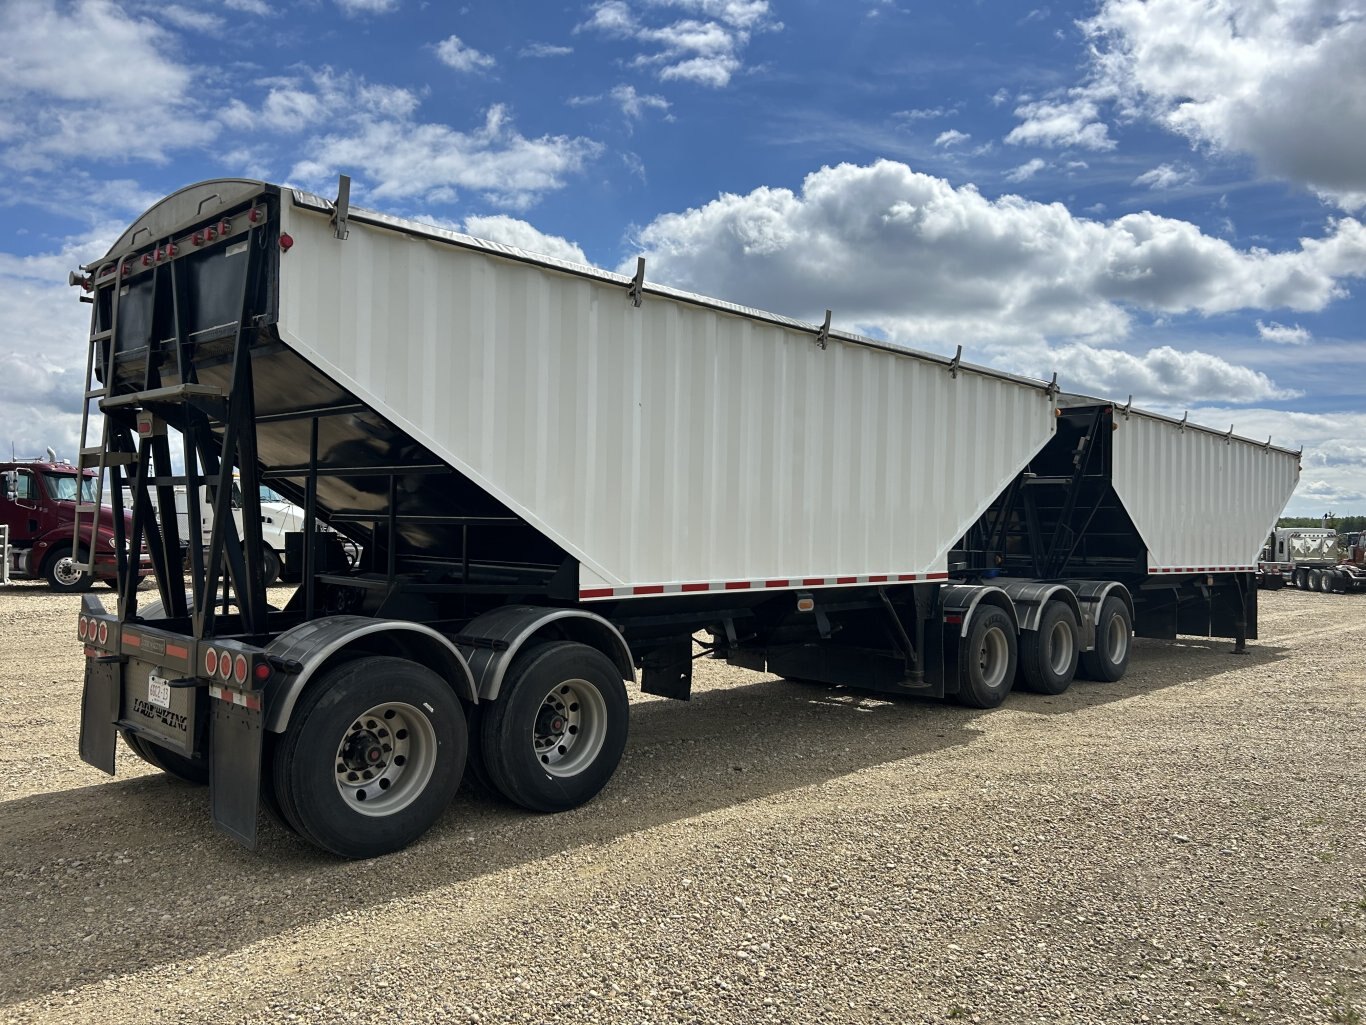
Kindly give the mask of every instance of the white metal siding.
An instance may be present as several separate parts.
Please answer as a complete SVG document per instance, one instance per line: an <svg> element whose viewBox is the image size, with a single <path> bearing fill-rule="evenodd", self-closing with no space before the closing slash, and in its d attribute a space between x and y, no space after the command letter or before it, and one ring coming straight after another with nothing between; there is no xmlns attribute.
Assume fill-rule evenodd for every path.
<svg viewBox="0 0 1366 1025"><path fill-rule="evenodd" d="M1115 411L1113 484L1148 548L1150 572L1170 572L1252 568L1267 537L1297 484L1300 464L1293 453L1132 412L1128 415Z"/></svg>
<svg viewBox="0 0 1366 1025"><path fill-rule="evenodd" d="M685 584L944 573L947 550L1054 433L1053 403L1041 386L963 368L955 379L941 363L834 340L821 351L811 332L653 294L635 309L619 285L355 221L345 242L334 239L326 216L285 203L284 226L296 243L281 259L279 329L288 344L579 558L583 589Z"/></svg>

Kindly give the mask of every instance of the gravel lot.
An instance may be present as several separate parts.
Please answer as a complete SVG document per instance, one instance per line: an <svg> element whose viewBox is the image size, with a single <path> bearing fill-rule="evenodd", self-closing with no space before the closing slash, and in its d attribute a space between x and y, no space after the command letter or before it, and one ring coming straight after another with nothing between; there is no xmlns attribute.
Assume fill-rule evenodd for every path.
<svg viewBox="0 0 1366 1025"><path fill-rule="evenodd" d="M1236 658L1227 642L1139 642L1128 676L1118 684L1079 683L1059 698L1020 694L992 713L796 684L703 662L692 705L636 697L631 739L620 772L596 802L560 817L533 816L466 788L430 835L403 853L368 863L338 863L266 823L259 853L246 853L210 827L206 792L159 775L121 747L116 780L84 765L75 755L82 663L73 628L79 599L21 583L0 589L0 722L6 747L0 813L0 1020L18 1022L939 1022L1362 1022L1366 1007L1366 597L1274 592L1262 595L1262 639Z"/></svg>

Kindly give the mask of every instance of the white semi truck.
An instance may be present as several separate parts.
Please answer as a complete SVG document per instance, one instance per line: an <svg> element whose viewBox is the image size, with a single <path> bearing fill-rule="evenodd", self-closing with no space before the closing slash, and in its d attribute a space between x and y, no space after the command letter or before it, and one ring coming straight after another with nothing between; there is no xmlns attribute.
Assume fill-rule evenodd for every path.
<svg viewBox="0 0 1366 1025"><path fill-rule="evenodd" d="M1127 669L1132 635L1256 638L1256 553L1298 481L1297 453L963 363L649 283L537 255L349 205L345 178L335 201L258 181L216 180L188 187L150 208L101 259L72 276L93 301L90 389L107 426L81 459L109 476L116 502L131 488L133 551L145 542L156 566L159 595L139 594L125 580L114 612L87 598L77 625L88 657L79 749L86 762L113 773L117 738L171 773L208 782L213 823L253 847L262 805L308 841L344 857L369 857L402 848L436 821L467 770L522 807L550 813L589 801L611 778L628 738L627 682L649 693L687 701L697 654L776 675L994 707L1015 687L1058 694L1078 678L1117 680ZM283 610L266 604L257 496L263 482L303 508L302 584ZM185 486L193 504L203 483L214 482L217 511L206 557L191 550L191 594L170 563L180 529L156 514L150 494ZM225 514L233 470L240 472L245 511L239 524ZM363 548L349 567L325 522ZM183 438L183 474L172 470L168 424Z"/></svg>
<svg viewBox="0 0 1366 1025"><path fill-rule="evenodd" d="M302 531L304 511L263 484L260 490L262 572L265 583L269 586L277 581L285 568L284 560L289 534ZM176 486L174 495L179 536L188 544L197 542L206 548L211 542L213 530L213 506L206 486L200 485L197 529L190 528L190 504L186 487ZM234 479L231 506L236 531L240 534L243 503L239 482Z"/></svg>

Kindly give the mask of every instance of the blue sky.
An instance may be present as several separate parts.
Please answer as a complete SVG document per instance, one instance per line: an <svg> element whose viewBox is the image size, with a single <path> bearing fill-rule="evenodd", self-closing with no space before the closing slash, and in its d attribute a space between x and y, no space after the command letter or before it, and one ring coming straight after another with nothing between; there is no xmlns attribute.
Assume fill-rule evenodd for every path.
<svg viewBox="0 0 1366 1025"><path fill-rule="evenodd" d="M833 308L835 325L979 362L1152 408L1306 451L1292 514L1366 513L1366 19L1366 0L1090 0L1084 3L919 3L902 0L579 0L567 3L352 0L150 2L146 0L4 0L0 23L0 426L22 452L75 451L86 322L65 273L102 253L125 225L161 196L205 177L252 176L332 195L339 171L353 175L353 202L614 269L645 255L650 279L812 321Z"/></svg>

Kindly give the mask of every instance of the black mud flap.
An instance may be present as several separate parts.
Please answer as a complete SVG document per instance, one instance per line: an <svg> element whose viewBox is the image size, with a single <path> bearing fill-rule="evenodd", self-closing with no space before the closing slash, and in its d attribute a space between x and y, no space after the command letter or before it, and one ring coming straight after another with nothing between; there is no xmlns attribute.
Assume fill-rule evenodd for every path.
<svg viewBox="0 0 1366 1025"><path fill-rule="evenodd" d="M115 772L115 751L117 739L115 724L120 714L120 664L118 660L103 661L87 657L82 703L79 742L79 756L85 762L113 776Z"/></svg>
<svg viewBox="0 0 1366 1025"><path fill-rule="evenodd" d="M215 699L212 704L210 748L210 798L213 822L215 827L254 851L257 843L257 820L264 734L262 712Z"/></svg>

